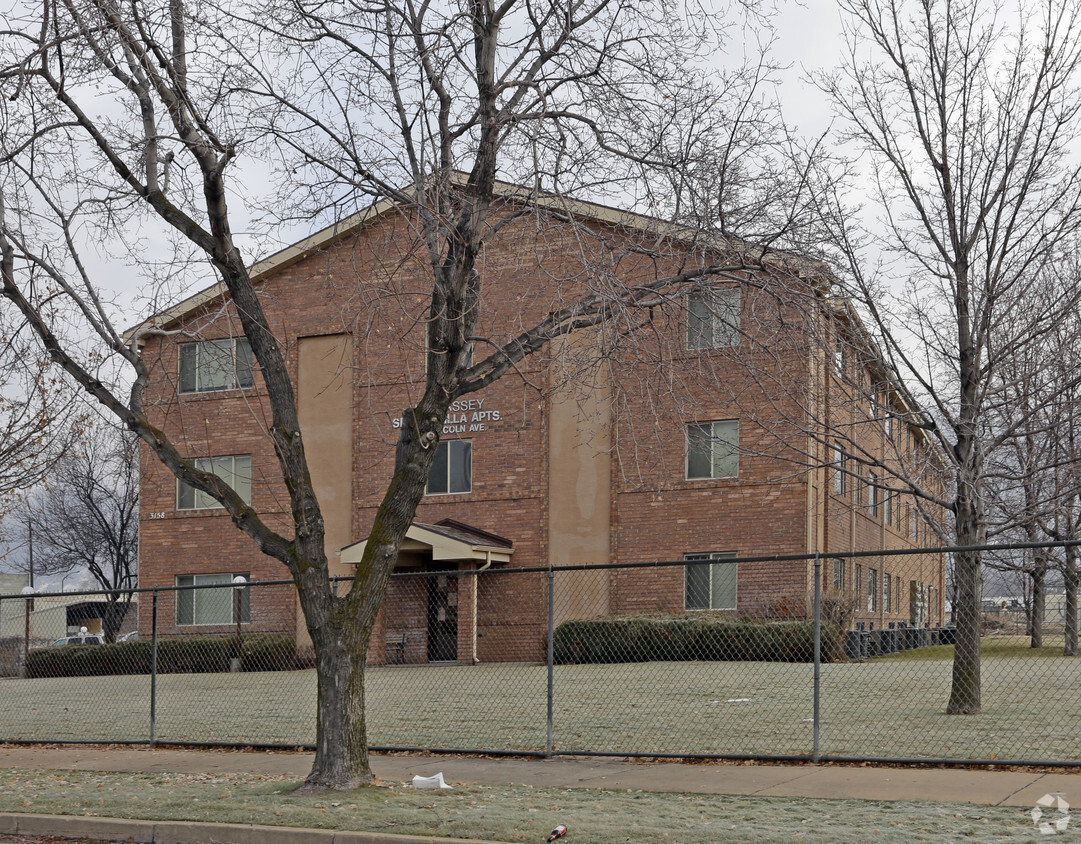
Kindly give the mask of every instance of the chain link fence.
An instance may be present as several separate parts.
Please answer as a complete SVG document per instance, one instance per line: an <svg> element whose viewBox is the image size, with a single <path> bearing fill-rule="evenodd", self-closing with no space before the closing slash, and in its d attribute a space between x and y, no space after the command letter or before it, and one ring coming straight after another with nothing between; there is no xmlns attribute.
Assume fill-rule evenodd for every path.
<svg viewBox="0 0 1081 844"><path fill-rule="evenodd" d="M369 735L376 749L433 749L505 753L802 759L921 760L1081 764L1081 659L1067 655L1071 621L1058 607L1076 605L1051 578L1046 583L1046 615L988 613L981 642L981 712L948 716L956 632L948 594L949 552L883 552L818 557L742 558L721 554L694 554L672 562L535 569L489 567L403 572L394 575L369 646L367 680ZM175 585L120 596L89 592L0 596L0 740L31 742L121 742L309 747L315 740L316 679L292 584L235 582L227 575L178 577ZM1043 647L1030 647L1036 623Z"/></svg>

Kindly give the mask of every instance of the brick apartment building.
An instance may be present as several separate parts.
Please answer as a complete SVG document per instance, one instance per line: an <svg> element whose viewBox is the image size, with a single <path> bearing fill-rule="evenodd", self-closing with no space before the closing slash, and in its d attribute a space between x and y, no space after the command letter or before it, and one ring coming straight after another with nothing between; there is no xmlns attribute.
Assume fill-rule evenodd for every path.
<svg viewBox="0 0 1081 844"><path fill-rule="evenodd" d="M691 288L648 317L633 346L604 346L597 331L571 336L450 409L430 483L398 562L400 571L502 570L535 566L688 560L687 566L586 571L557 603L557 619L642 610L713 610L753 615L805 603L813 587L813 566L808 562L728 563L729 558L821 552L825 587L855 601L859 625L941 624L945 573L940 555L833 561L831 551L919 547L932 541L909 497L891 492L889 472L864 471L860 458L931 454L901 394L871 356L853 313L826 300L822 268L792 258L738 283L728 278L711 289ZM425 366L426 267L409 219L386 201L272 256L254 268L265 310L294 370L303 437L325 520L332 574L350 575L390 475L401 412L415 400ZM220 287L212 287L151 320L169 333L145 333L140 342L153 373L145 405L181 450L229 480L273 526L288 530L288 509L270 439L262 382ZM304 635L294 595L286 588L244 590L242 602L224 585L238 573L256 581L284 578L285 568L259 552L210 498L178 482L146 451L141 466L140 586L223 585L222 589L161 593L158 630L167 635L234 631L239 611L242 628ZM480 269L488 293L477 335L496 338L514 335L566 300L612 276L648 278L686 259L691 247L667 230L665 256L638 246L658 243L658 222L597 205L553 203L553 212L522 215L487 240ZM512 577L448 577L395 580L372 639L371 662L530 659L541 657L547 618L544 574ZM812 418L829 419L838 441L809 434ZM797 309L785 292L797 290L817 308ZM140 627L149 630L151 601L142 601ZM513 207L515 188L504 185L503 201Z"/></svg>

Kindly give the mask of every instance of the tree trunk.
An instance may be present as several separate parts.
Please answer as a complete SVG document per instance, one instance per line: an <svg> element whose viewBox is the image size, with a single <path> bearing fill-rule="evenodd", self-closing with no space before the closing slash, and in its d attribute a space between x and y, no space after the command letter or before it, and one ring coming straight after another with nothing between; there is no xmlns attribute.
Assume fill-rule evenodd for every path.
<svg viewBox="0 0 1081 844"><path fill-rule="evenodd" d="M102 616L102 631L105 643L110 644L115 643L118 634L129 606L129 602L118 597L110 596Z"/></svg>
<svg viewBox="0 0 1081 844"><path fill-rule="evenodd" d="M329 630L324 638L315 645L318 683L316 756L301 792L325 789L348 790L372 783L373 777L370 766L366 728L364 685L367 644L372 624L361 625L359 618L353 628L367 627L364 631L357 629L346 631L339 629Z"/></svg>
<svg viewBox="0 0 1081 844"><path fill-rule="evenodd" d="M1078 586L1081 575L1077 568L1077 549L1073 547L1066 547L1066 562L1064 571L1065 593L1065 635L1064 656L1078 656Z"/></svg>
<svg viewBox="0 0 1081 844"><path fill-rule="evenodd" d="M956 640L953 664L951 693L947 709L947 714L974 714L979 712L981 707L981 661L980 638L982 634L981 597L981 553L968 551L957 553L955 571L957 598L954 607L954 621L956 628Z"/></svg>
<svg viewBox="0 0 1081 844"><path fill-rule="evenodd" d="M975 714L981 712L982 551L962 551L955 554L956 601L954 607L956 634L950 698L947 707L947 714ZM984 525L977 480L980 474L972 468L979 464L975 456L977 445L974 440L969 440L967 449L960 449L968 459L959 460L957 503L955 513L955 533L957 545L963 547L983 545Z"/></svg>
<svg viewBox="0 0 1081 844"><path fill-rule="evenodd" d="M986 533L983 503L983 470L979 424L979 388L981 383L980 360L971 329L971 308L967 253L956 268L956 294L960 388L958 421L955 428L956 440L954 448L956 495L954 505L955 535L958 547L982 546ZM954 607L956 632L951 691L946 712L950 714L973 714L981 712L982 551L963 551L956 554L957 600Z"/></svg>
<svg viewBox="0 0 1081 844"><path fill-rule="evenodd" d="M1030 648L1039 648L1043 646L1043 627L1045 611L1046 581L1047 558L1043 551L1037 549L1034 569L1030 574L1032 581L1032 593L1030 607L1029 633L1031 638Z"/></svg>
<svg viewBox="0 0 1081 844"><path fill-rule="evenodd" d="M366 731L364 688L367 649L370 637L404 538L423 493L453 391L429 388L420 404L402 414L405 421L396 450L396 469L374 520L362 560L358 566L348 595L340 598L333 594L324 556L320 565L304 567L295 579L316 656L318 676L318 718L315 760L302 791L350 790L372 782ZM455 356L462 354L462 343L454 347Z"/></svg>

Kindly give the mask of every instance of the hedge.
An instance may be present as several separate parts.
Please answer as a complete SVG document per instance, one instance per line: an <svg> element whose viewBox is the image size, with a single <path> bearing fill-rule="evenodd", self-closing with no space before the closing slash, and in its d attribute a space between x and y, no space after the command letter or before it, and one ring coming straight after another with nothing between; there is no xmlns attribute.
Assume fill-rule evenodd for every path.
<svg viewBox="0 0 1081 844"><path fill-rule="evenodd" d="M34 649L27 655L26 670L28 678L150 674L152 658L152 641L141 640L130 642L97 646L89 645ZM193 637L163 638L158 640L158 673L211 673L229 671L231 659L236 656L236 637ZM296 646L291 638L273 634L250 634L242 638L241 665L243 671L267 671L290 670L295 667Z"/></svg>
<svg viewBox="0 0 1081 844"><path fill-rule="evenodd" d="M674 615L657 614L611 616L565 622L555 629L553 644L555 662L560 664L577 663L614 663L660 661L759 661L812 662L814 650L814 626L812 621L761 621L698 613ZM822 661L832 661L842 657L833 643L839 641L839 633L832 625L822 624Z"/></svg>

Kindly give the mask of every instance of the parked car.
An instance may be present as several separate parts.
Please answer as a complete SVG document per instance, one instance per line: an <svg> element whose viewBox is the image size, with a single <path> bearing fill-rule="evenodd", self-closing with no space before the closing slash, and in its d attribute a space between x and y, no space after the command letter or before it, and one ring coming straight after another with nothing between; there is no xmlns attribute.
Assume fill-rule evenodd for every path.
<svg viewBox="0 0 1081 844"><path fill-rule="evenodd" d="M64 637L56 640L51 643L50 647L59 647L73 645L99 645L104 643L103 637L97 634L80 634Z"/></svg>
<svg viewBox="0 0 1081 844"><path fill-rule="evenodd" d="M138 631L131 631L124 634L116 639L117 644L118 643L136 641L139 639Z"/></svg>

